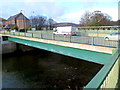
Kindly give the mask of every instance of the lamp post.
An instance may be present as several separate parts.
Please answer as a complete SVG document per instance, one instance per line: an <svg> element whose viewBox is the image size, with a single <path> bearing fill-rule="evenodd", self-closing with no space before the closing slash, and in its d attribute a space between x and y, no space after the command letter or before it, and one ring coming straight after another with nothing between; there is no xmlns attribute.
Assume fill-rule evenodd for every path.
<svg viewBox="0 0 120 90"><path fill-rule="evenodd" d="M23 25L26 33L26 20L24 14L23 16ZM24 10L21 10L21 14L22 12ZM25 11L24 12L25 14Z"/></svg>
<svg viewBox="0 0 120 90"><path fill-rule="evenodd" d="M31 19L31 31L33 27L33 18L34 18L32 14ZM32 13L34 14L34 10Z"/></svg>
<svg viewBox="0 0 120 90"><path fill-rule="evenodd" d="M24 23L25 27L23 28L25 28L25 32L27 32L26 27L26 21L27 23L25 16L23 14L24 19ZM24 12L25 14L25 11Z"/></svg>

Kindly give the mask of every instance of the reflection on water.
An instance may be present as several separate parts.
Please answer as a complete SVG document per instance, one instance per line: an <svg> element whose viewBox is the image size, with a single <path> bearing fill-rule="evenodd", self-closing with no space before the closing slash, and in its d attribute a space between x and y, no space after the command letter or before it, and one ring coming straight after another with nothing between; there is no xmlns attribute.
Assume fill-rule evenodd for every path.
<svg viewBox="0 0 120 90"><path fill-rule="evenodd" d="M18 52L11 54L3 55L3 88L65 88L77 88L84 87L94 76L100 69L103 66L101 65L100 65L88 62L79 59L71 58L73 57L68 57L53 53L42 50L33 50L35 51L23 52Z"/></svg>

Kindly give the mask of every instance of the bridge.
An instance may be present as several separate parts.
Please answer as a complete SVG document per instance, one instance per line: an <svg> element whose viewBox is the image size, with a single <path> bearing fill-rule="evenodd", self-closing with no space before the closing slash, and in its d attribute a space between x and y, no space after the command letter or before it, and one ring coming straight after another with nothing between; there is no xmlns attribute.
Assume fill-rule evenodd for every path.
<svg viewBox="0 0 120 90"><path fill-rule="evenodd" d="M71 40L65 41L63 40L55 40L55 36L52 36L53 39L52 40L49 38L47 39L42 36L41 34L39 38L33 35L35 34L31 33L33 34L25 33L17 33L5 32L1 32L2 37L3 36L7 36L9 41L11 41L22 44L42 49L53 52L58 53L64 55L70 56L76 58L82 59L87 61L96 63L104 65L103 67L97 74L88 84L85 88L101 88L116 87L117 83L118 83L119 73L119 57L119 50L115 50L115 47L111 46L104 45L104 46L100 44L100 45L91 44L71 42L72 39L71 38L73 37L69 36L66 38L70 37L70 38ZM112 79L112 83L110 83L111 81ZM92 43L94 41L93 39ZM110 43L109 45L111 45Z"/></svg>

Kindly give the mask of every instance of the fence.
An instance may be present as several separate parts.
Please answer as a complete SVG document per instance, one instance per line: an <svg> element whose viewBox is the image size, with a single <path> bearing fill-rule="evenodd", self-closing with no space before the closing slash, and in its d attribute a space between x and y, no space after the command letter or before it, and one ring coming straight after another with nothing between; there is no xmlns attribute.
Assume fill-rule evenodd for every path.
<svg viewBox="0 0 120 90"><path fill-rule="evenodd" d="M92 45L96 45L110 47L117 47L118 45L118 41L113 41L105 40L104 38L100 37L94 37L84 36L76 35L78 36L64 35L55 35L51 33L44 31L43 33L43 31L39 33L32 33L18 32L12 32L4 31L0 31L1 34L6 34L13 35L22 36L36 38L44 39L55 40L69 42L76 43L87 44Z"/></svg>
<svg viewBox="0 0 120 90"><path fill-rule="evenodd" d="M114 32L119 32L119 30L78 30L77 33L78 35L85 36L90 36L99 37L103 37Z"/></svg>

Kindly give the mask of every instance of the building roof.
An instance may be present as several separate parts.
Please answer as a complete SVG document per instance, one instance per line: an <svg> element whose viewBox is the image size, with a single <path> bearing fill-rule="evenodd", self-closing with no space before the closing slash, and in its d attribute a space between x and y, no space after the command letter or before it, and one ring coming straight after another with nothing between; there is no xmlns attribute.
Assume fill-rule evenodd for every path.
<svg viewBox="0 0 120 90"><path fill-rule="evenodd" d="M8 25L7 25L3 28L8 29L9 29L13 27L14 26L16 25L14 24L10 24Z"/></svg>
<svg viewBox="0 0 120 90"><path fill-rule="evenodd" d="M0 17L0 22L1 20L4 21L8 21L5 19Z"/></svg>
<svg viewBox="0 0 120 90"><path fill-rule="evenodd" d="M78 26L78 25L74 23L64 22L62 23L57 23L52 25L58 27L67 26Z"/></svg>
<svg viewBox="0 0 120 90"><path fill-rule="evenodd" d="M6 20L11 20L17 18L15 17L19 15L17 14L18 15L11 16Z"/></svg>
<svg viewBox="0 0 120 90"><path fill-rule="evenodd" d="M13 16L11 16L7 19L8 21L11 20L15 19L15 18L19 20L23 19L24 16L24 19L30 20L28 18L21 13L20 13L18 14L17 14Z"/></svg>

